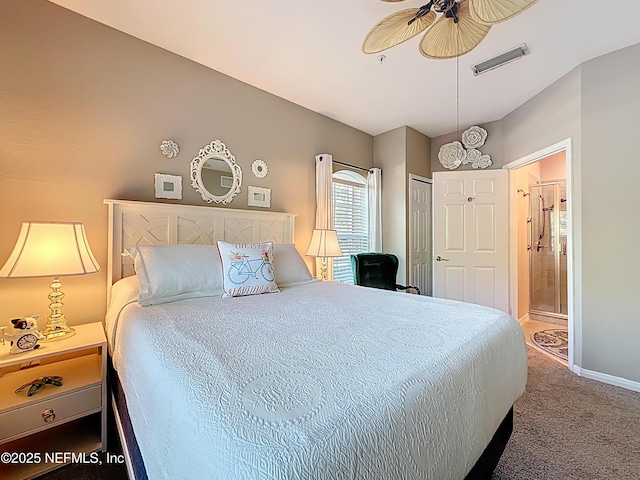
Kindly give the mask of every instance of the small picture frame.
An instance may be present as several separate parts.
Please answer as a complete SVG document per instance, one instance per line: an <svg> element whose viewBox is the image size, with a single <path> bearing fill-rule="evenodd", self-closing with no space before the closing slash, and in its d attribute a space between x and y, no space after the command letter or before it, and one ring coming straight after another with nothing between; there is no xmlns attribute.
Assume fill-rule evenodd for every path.
<svg viewBox="0 0 640 480"><path fill-rule="evenodd" d="M182 176L155 173L155 198L178 199L178 200L182 199Z"/></svg>
<svg viewBox="0 0 640 480"><path fill-rule="evenodd" d="M271 189L267 188L252 186L248 186L248 206L255 206L259 207L270 208L270 201Z"/></svg>

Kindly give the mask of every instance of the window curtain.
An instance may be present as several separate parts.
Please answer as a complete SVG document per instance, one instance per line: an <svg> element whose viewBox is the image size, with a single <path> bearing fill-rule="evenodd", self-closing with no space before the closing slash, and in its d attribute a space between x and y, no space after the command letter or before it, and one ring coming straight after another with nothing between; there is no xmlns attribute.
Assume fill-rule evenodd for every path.
<svg viewBox="0 0 640 480"><path fill-rule="evenodd" d="M368 171L367 179L369 224L369 251L374 252L382 252L382 214L381 191L381 168L373 168Z"/></svg>
<svg viewBox="0 0 640 480"><path fill-rule="evenodd" d="M332 155L326 154L321 154L316 156L316 223L315 228L320 229L333 229L332 195Z"/></svg>
<svg viewBox="0 0 640 480"><path fill-rule="evenodd" d="M333 229L332 180L333 171L332 162L332 155L328 154L319 154L316 157L316 220L315 229ZM327 280L333 280L333 262L331 258L327 258ZM322 258L316 258L315 267L317 276L321 269Z"/></svg>

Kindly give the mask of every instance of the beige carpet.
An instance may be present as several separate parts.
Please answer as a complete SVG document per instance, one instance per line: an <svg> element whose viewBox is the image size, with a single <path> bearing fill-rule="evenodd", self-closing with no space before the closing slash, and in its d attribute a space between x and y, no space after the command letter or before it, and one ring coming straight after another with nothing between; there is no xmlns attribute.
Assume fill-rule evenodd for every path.
<svg viewBox="0 0 640 480"><path fill-rule="evenodd" d="M514 410L514 431L492 480L602 480L640 479L640 394L576 376L565 367L529 346L529 378L526 392L516 403Z"/></svg>

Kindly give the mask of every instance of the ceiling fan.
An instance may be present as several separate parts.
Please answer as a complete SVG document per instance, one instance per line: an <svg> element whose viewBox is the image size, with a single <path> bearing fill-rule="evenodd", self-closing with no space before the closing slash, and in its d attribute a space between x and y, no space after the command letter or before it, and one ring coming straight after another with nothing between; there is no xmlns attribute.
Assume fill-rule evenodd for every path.
<svg viewBox="0 0 640 480"><path fill-rule="evenodd" d="M534 4L538 0L432 0L419 8L406 9L388 16L379 22L366 36L363 46L364 53L370 54L377 53L397 45L425 31L419 46L420 53L430 59L445 59L458 57L471 51L484 39L493 25L510 19ZM399 2L404 0L381 0L387 2Z"/></svg>

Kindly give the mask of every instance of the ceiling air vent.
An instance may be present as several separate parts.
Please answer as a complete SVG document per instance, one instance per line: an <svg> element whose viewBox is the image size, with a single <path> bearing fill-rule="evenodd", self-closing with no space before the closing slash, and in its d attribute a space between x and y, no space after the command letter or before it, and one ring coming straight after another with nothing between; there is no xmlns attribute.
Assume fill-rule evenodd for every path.
<svg viewBox="0 0 640 480"><path fill-rule="evenodd" d="M484 61L471 67L473 72L476 76L504 65L529 54L530 52L526 44L522 44L511 50Z"/></svg>

